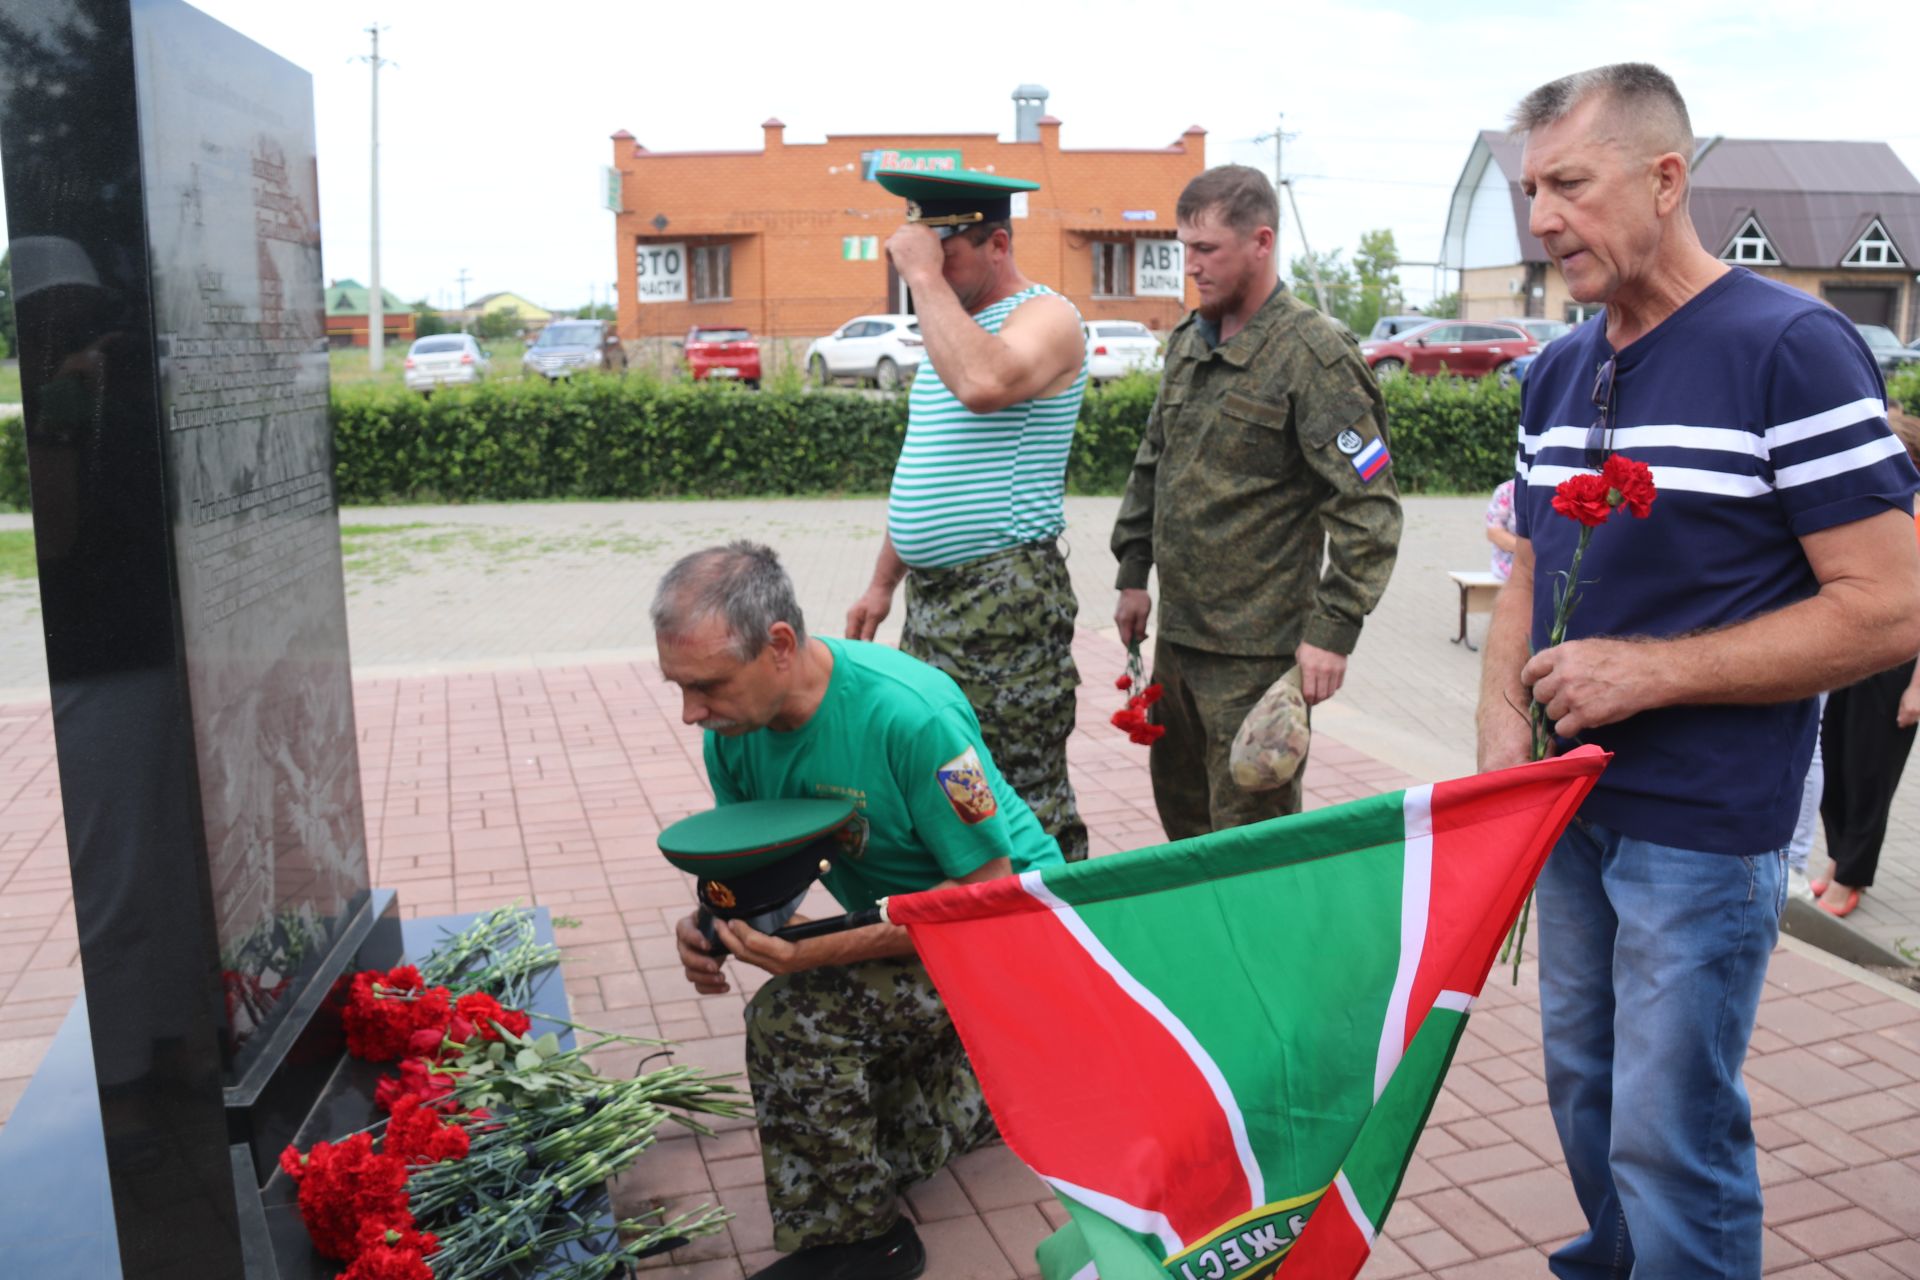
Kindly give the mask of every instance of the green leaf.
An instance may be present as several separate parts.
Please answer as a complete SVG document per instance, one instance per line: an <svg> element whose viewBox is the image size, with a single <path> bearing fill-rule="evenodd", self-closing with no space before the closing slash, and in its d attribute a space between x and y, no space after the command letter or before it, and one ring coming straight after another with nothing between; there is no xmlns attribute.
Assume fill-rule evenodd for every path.
<svg viewBox="0 0 1920 1280"><path fill-rule="evenodd" d="M516 1071L531 1071L541 1066L544 1060L540 1054L532 1048L520 1050L515 1056L514 1062Z"/></svg>
<svg viewBox="0 0 1920 1280"><path fill-rule="evenodd" d="M535 1041L533 1046L542 1058L550 1058L556 1056L562 1052L555 1032L546 1032Z"/></svg>

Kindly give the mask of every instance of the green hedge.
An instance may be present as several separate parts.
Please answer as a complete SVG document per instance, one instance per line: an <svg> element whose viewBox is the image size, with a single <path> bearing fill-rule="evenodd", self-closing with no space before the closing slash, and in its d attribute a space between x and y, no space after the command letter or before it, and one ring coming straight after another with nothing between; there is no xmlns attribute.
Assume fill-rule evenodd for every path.
<svg viewBox="0 0 1920 1280"><path fill-rule="evenodd" d="M1888 380L1889 399L1900 403L1909 414L1920 415L1920 364L1907 368Z"/></svg>
<svg viewBox="0 0 1920 1280"><path fill-rule="evenodd" d="M17 416L0 419L0 510L18 509L23 510L28 507L28 483L24 441L23 420Z"/></svg>
<svg viewBox="0 0 1920 1280"><path fill-rule="evenodd" d="M667 383L634 376L557 383L513 382L423 396L363 385L335 389L333 415L340 499L347 503L884 493L905 429L906 399L785 387L753 392L726 384ZM1396 475L1405 492L1483 492L1510 474L1518 392L1492 383L1402 378L1385 383ZM1067 479L1075 493L1116 493L1123 487L1157 389L1157 379L1139 374L1089 391L1083 405ZM25 507L28 493L18 418L0 422L0 506Z"/></svg>

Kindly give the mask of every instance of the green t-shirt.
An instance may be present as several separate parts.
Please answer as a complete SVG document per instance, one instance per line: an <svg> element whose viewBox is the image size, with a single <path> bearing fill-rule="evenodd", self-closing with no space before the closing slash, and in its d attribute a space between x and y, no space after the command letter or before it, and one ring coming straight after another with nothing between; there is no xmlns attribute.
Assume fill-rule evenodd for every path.
<svg viewBox="0 0 1920 1280"><path fill-rule="evenodd" d="M853 802L866 829L851 851L823 881L847 911L868 907L889 894L918 891L969 874L997 856L1007 856L1015 873L1061 861L1058 847L1001 775L984 746L976 716L957 684L949 676L895 649L871 643L823 638L834 659L829 685L819 708L805 724L791 731L762 730L734 738L706 733L703 755L718 805L773 798L835 798Z"/></svg>

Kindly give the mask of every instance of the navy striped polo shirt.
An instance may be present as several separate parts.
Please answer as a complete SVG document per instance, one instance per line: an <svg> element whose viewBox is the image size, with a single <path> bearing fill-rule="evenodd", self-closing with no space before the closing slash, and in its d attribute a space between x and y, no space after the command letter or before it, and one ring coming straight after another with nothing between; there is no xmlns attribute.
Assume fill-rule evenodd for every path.
<svg viewBox="0 0 1920 1280"><path fill-rule="evenodd" d="M1617 355L1613 450L1651 466L1659 494L1646 520L1619 513L1596 531L1581 569L1582 588L1567 639L1600 636L1668 637L1740 622L1811 597L1818 586L1798 539L1888 510L1911 512L1920 477L1887 424L1884 380L1851 322L1807 294L1735 267ZM1698 850L1749 855L1786 846L1795 821L1814 740L1815 702L1659 708L1581 735L1617 755L1582 810L1583 816L1634 838ZM1531 540L1536 562L1532 644L1544 649L1552 621L1554 575L1569 566L1581 527L1550 509L1555 486L1584 468L1596 373L1611 353L1604 318L1596 318L1545 349L1529 375L1522 408L1515 505L1517 533Z"/></svg>

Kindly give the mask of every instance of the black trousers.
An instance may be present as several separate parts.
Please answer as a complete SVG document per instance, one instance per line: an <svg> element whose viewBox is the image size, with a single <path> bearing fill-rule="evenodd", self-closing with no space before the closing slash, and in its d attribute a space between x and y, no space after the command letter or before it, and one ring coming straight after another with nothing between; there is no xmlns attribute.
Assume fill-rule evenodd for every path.
<svg viewBox="0 0 1920 1280"><path fill-rule="evenodd" d="M1834 881L1855 888L1871 887L1887 829L1891 805L1916 734L1916 725L1901 729L1896 724L1898 704L1916 669L1914 660L1830 693L1822 724L1825 783L1820 809L1829 853L1836 865Z"/></svg>

